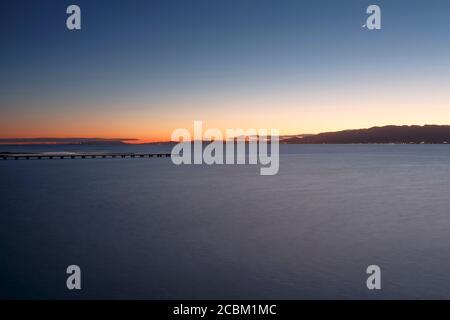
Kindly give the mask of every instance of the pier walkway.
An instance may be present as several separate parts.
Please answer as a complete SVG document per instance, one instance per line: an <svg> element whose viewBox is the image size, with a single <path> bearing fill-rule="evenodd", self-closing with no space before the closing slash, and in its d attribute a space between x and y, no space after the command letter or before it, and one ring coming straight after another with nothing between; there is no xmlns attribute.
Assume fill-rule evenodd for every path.
<svg viewBox="0 0 450 320"><path fill-rule="evenodd" d="M33 153L29 154L21 153L0 153L0 160L28 160L61 159L94 159L117 158L151 158L155 157L159 158L166 157L171 157L171 153Z"/></svg>

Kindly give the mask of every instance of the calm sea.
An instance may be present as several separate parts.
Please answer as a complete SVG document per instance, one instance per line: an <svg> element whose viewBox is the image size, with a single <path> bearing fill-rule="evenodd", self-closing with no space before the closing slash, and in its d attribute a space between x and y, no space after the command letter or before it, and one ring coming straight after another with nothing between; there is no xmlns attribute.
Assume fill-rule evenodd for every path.
<svg viewBox="0 0 450 320"><path fill-rule="evenodd" d="M450 145L282 145L279 171L276 176L259 176L259 166L174 166L169 158L8 161L0 161L0 298L138 298L161 299L272 299L354 298L369 299L392 298L450 298ZM0 147L0 151L127 151L134 152L171 150L166 146L77 147L69 146ZM380 265L382 272L382 290L373 292L366 289L366 267L373 264ZM73 263L82 268L82 291L66 290L66 267Z"/></svg>

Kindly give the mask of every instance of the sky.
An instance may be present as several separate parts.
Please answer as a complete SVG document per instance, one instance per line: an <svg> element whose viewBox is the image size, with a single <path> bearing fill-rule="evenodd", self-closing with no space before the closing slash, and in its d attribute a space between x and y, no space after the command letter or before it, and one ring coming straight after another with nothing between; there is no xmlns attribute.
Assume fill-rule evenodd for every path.
<svg viewBox="0 0 450 320"><path fill-rule="evenodd" d="M171 132L178 128L192 129L194 120L202 120L205 128L256 128L279 129L281 134L302 134L386 125L423 124L450 124L450 0L392 0L388 1L336 0L121 0L15 0L2 2L0 6L0 138L72 137L135 138L145 141L169 141ZM69 31L66 27L66 9L72 3L81 7L82 31ZM366 8L373 3L381 7L382 30L370 30L362 27L367 20Z"/></svg>

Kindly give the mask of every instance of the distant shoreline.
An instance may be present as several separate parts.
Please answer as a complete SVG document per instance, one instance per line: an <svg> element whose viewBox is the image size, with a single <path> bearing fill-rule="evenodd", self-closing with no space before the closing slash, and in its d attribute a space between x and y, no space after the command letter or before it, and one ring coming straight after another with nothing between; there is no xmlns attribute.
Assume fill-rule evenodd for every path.
<svg viewBox="0 0 450 320"><path fill-rule="evenodd" d="M280 144L386 144L450 144L450 125L428 125L420 126L416 125L406 126L391 126L374 127L366 129L357 129L311 134L286 135L278 137ZM173 144L178 143L173 141L145 142L140 143L138 139L128 138L124 139L120 138L107 139L103 138L8 138L0 139L0 146L32 146L67 145L91 146L132 145L152 145ZM257 136L244 138L245 142L258 140ZM210 141L202 141L206 144Z"/></svg>
<svg viewBox="0 0 450 320"><path fill-rule="evenodd" d="M158 143L153 143L131 144L127 143L119 144L98 144L94 145L86 144L0 144L0 148L5 147L30 147L34 146L39 147L58 146L62 147L66 146L70 147L77 146L112 146L142 146L149 145L147 146L158 145L175 145L175 142L162 142ZM387 145L446 145L450 145L450 143L445 142L441 143L385 143L322 143L308 143L280 142L281 145L317 145L315 146L324 145ZM0 154L17 154L21 152L16 152L0 151ZM209 143L209 141L204 141L205 145ZM250 142L245 142L243 143L247 144Z"/></svg>

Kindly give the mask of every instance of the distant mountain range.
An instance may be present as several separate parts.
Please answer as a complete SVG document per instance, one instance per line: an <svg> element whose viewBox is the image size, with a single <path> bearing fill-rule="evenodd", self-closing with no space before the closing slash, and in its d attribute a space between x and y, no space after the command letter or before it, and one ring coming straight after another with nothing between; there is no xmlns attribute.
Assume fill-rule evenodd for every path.
<svg viewBox="0 0 450 320"><path fill-rule="evenodd" d="M314 134L283 135L279 137L280 143L287 144L387 144L391 143L400 144L450 144L450 125L398 126L389 125L391 126L374 127L366 129L347 130ZM139 144L138 139L129 139L115 138L111 139L95 138L9 138L5 139L0 139L0 145L17 144L56 144L99 145L125 144L130 143ZM258 140L258 136L246 137L243 141ZM158 142L158 144L173 143L175 142ZM142 143L145 144L156 144L154 143Z"/></svg>
<svg viewBox="0 0 450 320"><path fill-rule="evenodd" d="M374 127L367 129L347 130L335 132L329 132L312 135L305 135L301 137L289 137L280 139L282 143L295 144L373 144L377 143L382 144L394 143L399 144L443 144L450 143L450 126L446 125L430 125L420 126L414 125L412 126L392 126Z"/></svg>

